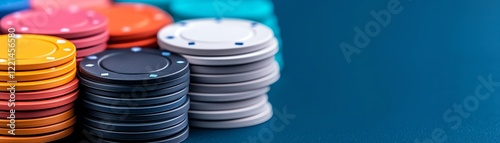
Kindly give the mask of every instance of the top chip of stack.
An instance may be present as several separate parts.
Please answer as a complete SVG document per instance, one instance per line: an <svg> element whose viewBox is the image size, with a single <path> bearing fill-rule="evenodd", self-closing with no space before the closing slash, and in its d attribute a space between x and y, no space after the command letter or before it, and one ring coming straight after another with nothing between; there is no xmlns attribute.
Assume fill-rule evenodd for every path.
<svg viewBox="0 0 500 143"><path fill-rule="evenodd" d="M99 12L106 16L109 20L109 24L108 28L110 32L109 34L110 36L108 48L119 48L142 47L157 47L157 43L156 34L158 30L164 26L169 24L173 22L173 20L169 14L158 8L150 5L133 3L124 3L120 4L116 4L111 7L107 9L100 10Z"/></svg>

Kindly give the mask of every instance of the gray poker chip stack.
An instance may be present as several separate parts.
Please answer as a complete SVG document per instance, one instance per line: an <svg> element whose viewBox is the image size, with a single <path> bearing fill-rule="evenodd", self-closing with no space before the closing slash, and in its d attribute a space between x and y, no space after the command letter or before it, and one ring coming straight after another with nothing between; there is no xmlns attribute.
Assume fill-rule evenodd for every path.
<svg viewBox="0 0 500 143"><path fill-rule="evenodd" d="M188 94L190 98L191 103L188 116L190 125L194 127L209 128L237 128L251 126L259 124L268 120L273 116L272 107L268 100L267 92L270 90L269 86L278 80L280 76L279 66L274 56L279 50L278 42L270 28L260 23L252 21L240 19L233 19L229 18L225 19L204 18L181 21L165 27L158 32L159 45L163 49L178 53L184 57L190 62L191 76L190 90Z"/></svg>
<svg viewBox="0 0 500 143"><path fill-rule="evenodd" d="M107 143L122 142L183 142L188 136L189 131L188 118L188 110L190 106L189 98L187 95L189 88L190 71L188 61L180 55L166 51L151 49L145 49L136 47L130 49L108 50L98 54L87 57L79 63L79 77L81 86L81 102L83 114L81 122L85 131L99 136L101 142Z"/></svg>

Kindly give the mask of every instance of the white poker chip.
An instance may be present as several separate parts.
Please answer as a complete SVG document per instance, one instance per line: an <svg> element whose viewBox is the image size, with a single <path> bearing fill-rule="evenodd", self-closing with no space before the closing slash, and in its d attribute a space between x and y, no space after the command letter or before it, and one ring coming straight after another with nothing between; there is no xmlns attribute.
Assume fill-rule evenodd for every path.
<svg viewBox="0 0 500 143"><path fill-rule="evenodd" d="M221 55L230 55L241 54L259 50L272 41L274 34L270 28L260 23L252 21L240 19L222 18L224 19L205 18L201 19L186 20L172 24L161 29L157 34L158 42L161 46L161 48L182 54L212 56Z"/></svg>
<svg viewBox="0 0 500 143"><path fill-rule="evenodd" d="M233 74L220 74L216 75L200 74L191 74L190 78L192 83L212 83L216 84L231 83L236 83L248 81L258 79L270 74L274 71L279 70L279 66L277 62L274 62L274 63L260 69L248 72Z"/></svg>
<svg viewBox="0 0 500 143"><path fill-rule="evenodd" d="M235 109L227 110L211 111L193 110L189 109L188 114L189 118L193 119L204 120L229 120L243 118L255 115L265 111L265 106L268 102L266 97L265 99L267 100L262 100L262 99L256 104L247 107Z"/></svg>
<svg viewBox="0 0 500 143"><path fill-rule="evenodd" d="M277 69L270 74L258 79L239 83L219 84L210 84L194 83L190 83L190 92L212 93L229 93L245 91L262 88L269 86L275 82L280 78L279 70Z"/></svg>
<svg viewBox="0 0 500 143"><path fill-rule="evenodd" d="M256 104L260 103L258 102L265 100L266 102L268 98L269 97L265 94L256 97L244 100L228 102L203 102L191 101L190 104L190 110L210 111L223 110L228 110L242 108L250 106Z"/></svg>
<svg viewBox="0 0 500 143"><path fill-rule="evenodd" d="M256 115L244 118L232 120L218 121L210 121L198 120L190 119L189 124L190 122L190 126L194 127L205 128L224 129L235 128L247 127L257 125L265 122L269 120L273 115L272 107L270 103L266 104L264 112L262 112Z"/></svg>
<svg viewBox="0 0 500 143"><path fill-rule="evenodd" d="M189 64L198 65L221 66L226 65L233 65L246 64L259 61L267 58L272 57L279 51L277 39L273 39L273 41L270 45L265 47L264 49L260 49L260 50L248 53L238 55L222 56L202 56L182 55L191 63Z"/></svg>
<svg viewBox="0 0 500 143"><path fill-rule="evenodd" d="M191 73L200 74L231 74L247 72L257 70L269 65L275 62L275 58L271 57L263 60L252 63L239 65L225 66L210 66L190 65L190 67Z"/></svg>
<svg viewBox="0 0 500 143"><path fill-rule="evenodd" d="M227 93L203 93L189 92L188 94L190 98L191 101L196 102L196 101L203 102L227 102L243 100L253 98L267 93L270 89L269 87L265 87L265 88L241 92Z"/></svg>

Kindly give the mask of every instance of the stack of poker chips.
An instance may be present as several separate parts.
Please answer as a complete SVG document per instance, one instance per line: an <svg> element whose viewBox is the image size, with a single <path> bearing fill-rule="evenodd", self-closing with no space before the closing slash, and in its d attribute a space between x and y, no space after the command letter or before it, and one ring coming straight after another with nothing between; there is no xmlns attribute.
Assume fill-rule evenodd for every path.
<svg viewBox="0 0 500 143"><path fill-rule="evenodd" d="M6 15L12 13L16 11L27 9L31 8L30 7L30 1L28 0L2 0L4 1L0 1L0 18L1 18Z"/></svg>
<svg viewBox="0 0 500 143"><path fill-rule="evenodd" d="M24 34L22 35L11 34L7 35L0 35L0 41L9 41L9 44L0 44L0 64L0 142L51 142L66 137L72 133L76 118L74 111L74 103L78 96L78 81L76 78L76 49L74 44L61 38L49 36Z"/></svg>
<svg viewBox="0 0 500 143"><path fill-rule="evenodd" d="M182 54L191 63L191 81L189 94L191 101L191 109L189 110L190 126L206 128L236 128L250 126L262 123L271 118L272 114L271 104L268 102L267 93L269 90L269 86L279 79L279 67L277 63L274 59L274 55L278 52L278 43L271 29L264 25L256 22L239 19L220 19L209 18L205 19L196 19L183 21L164 27L158 34L160 48Z"/></svg>
<svg viewBox="0 0 500 143"><path fill-rule="evenodd" d="M152 49L132 48L130 49L120 49L108 50L98 54L90 56L81 61L79 65L80 72L79 76L82 89L82 104L85 111L82 122L86 131L101 136L104 142L180 142L186 139L188 135L188 124L187 113L190 106L187 94L189 89L189 75L190 73L188 61L181 56L167 51L163 51Z"/></svg>
<svg viewBox="0 0 500 143"><path fill-rule="evenodd" d="M108 42L108 48L120 48L141 47L146 48L153 47L157 47L157 40L156 35L157 31L166 25L171 24L173 21L170 15L158 8L150 5L133 3L126 3L122 4L116 4L111 7L107 9L101 10L99 12L106 16L109 20L109 26L108 26L110 38Z"/></svg>
<svg viewBox="0 0 500 143"><path fill-rule="evenodd" d="M0 23L2 32L7 33L11 29L15 29L15 33L22 34L32 34L51 35L67 39L76 45L77 51L76 57L78 62L87 56L104 51L107 45L105 41L109 40L107 27L108 23L107 18L91 10L85 10L76 8L70 9L52 9L48 8L41 10L26 10L10 14L1 19ZM40 17L45 17L41 23L40 21Z"/></svg>
<svg viewBox="0 0 500 143"><path fill-rule="evenodd" d="M167 11L168 11L169 4L171 0L114 0L115 2L120 3L142 3L152 5L162 9L162 10Z"/></svg>
<svg viewBox="0 0 500 143"><path fill-rule="evenodd" d="M50 9L56 8L54 9L63 8L72 8L93 9L103 9L108 8L112 5L112 1L110 0L31 0L31 4L33 9L43 9L52 8Z"/></svg>
<svg viewBox="0 0 500 143"><path fill-rule="evenodd" d="M277 17L274 13L274 5L271 0L228 0L226 1L222 0L218 1L196 0L171 0L169 6L168 11L176 21L180 21L189 19L204 18L214 17L217 18L232 18L245 19L259 22L266 25L272 29L279 43L280 50L275 57L279 64L282 70L284 66L284 63L282 53L281 34L279 26Z"/></svg>

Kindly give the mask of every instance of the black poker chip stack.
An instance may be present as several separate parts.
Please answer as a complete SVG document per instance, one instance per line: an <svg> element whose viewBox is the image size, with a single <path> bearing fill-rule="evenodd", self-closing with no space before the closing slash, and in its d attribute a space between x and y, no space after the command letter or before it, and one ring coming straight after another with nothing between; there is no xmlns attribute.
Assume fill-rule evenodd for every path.
<svg viewBox="0 0 500 143"><path fill-rule="evenodd" d="M83 130L97 136L103 142L180 142L186 139L189 131L187 113L190 105L188 96L190 71L188 61L181 56L170 52L151 49L135 48L130 49L108 50L99 54L90 56L81 61L79 65L79 75L81 87L81 103L83 115L81 119Z"/></svg>

